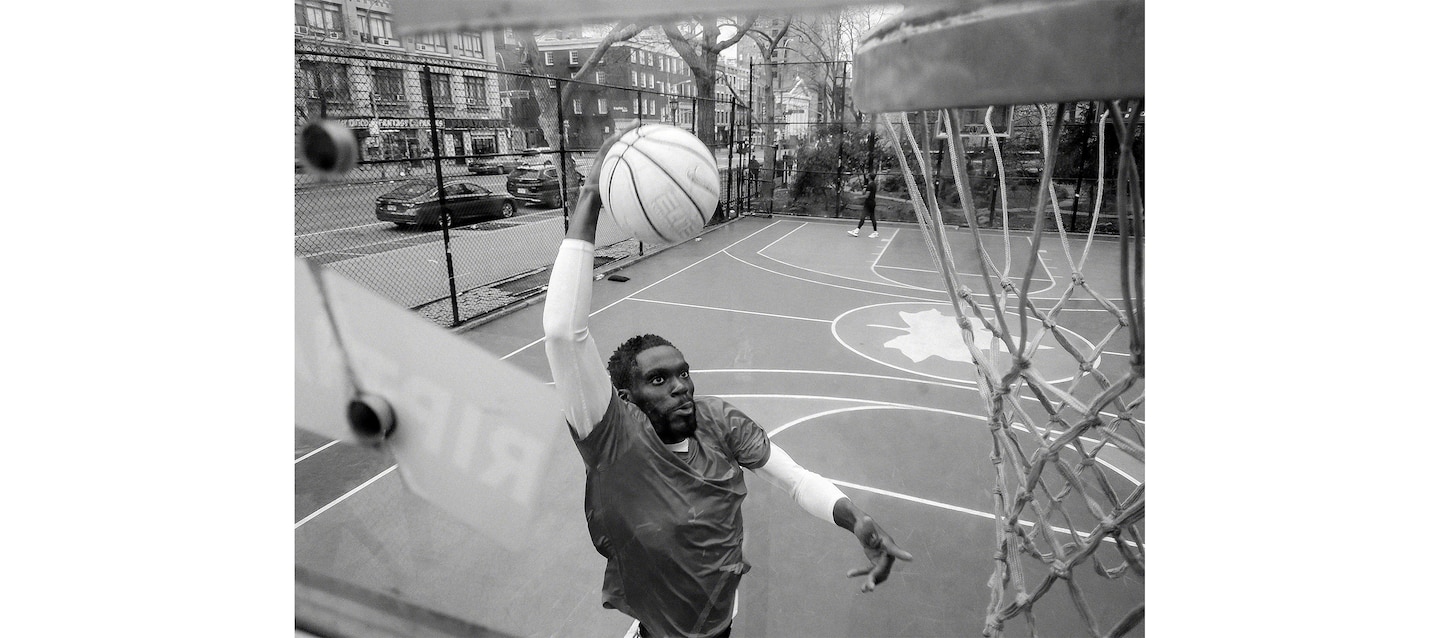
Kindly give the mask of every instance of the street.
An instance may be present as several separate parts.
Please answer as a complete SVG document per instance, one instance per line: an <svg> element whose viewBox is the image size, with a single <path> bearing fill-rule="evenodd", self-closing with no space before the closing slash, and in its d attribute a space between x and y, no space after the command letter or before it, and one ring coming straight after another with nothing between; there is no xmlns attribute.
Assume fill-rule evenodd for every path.
<svg viewBox="0 0 1440 638"><path fill-rule="evenodd" d="M295 191L295 255L320 263L327 263L441 240L441 230L399 226L376 220L374 213L375 198L399 186L401 180L385 182L323 185ZM463 176L446 176L448 181L461 180L474 182L493 191L505 192L505 175L467 175ZM554 215L537 215L561 210L533 207L517 202L516 216L503 222L529 222L552 217Z"/></svg>

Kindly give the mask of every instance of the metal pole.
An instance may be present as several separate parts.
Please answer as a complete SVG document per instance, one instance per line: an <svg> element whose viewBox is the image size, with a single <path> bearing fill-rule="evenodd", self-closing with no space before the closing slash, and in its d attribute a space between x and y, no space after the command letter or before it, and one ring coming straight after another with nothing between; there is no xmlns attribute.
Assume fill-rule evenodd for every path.
<svg viewBox="0 0 1440 638"><path fill-rule="evenodd" d="M436 175L436 181L441 213L442 237L446 261L446 265L452 312L452 326L459 325L458 302L450 238L451 217L444 190L444 181L437 122L435 111L433 80L430 67L426 64L423 68L423 89L427 107L432 143L432 154Z"/></svg>
<svg viewBox="0 0 1440 638"><path fill-rule="evenodd" d="M752 178L749 174L749 159L754 151L754 111L753 107L755 98L753 82L754 70L754 60L750 57L747 79L747 124L746 145L745 178L743 182L745 192L744 201L745 213L753 212L752 208L753 190L754 186L751 182Z"/></svg>
<svg viewBox="0 0 1440 638"><path fill-rule="evenodd" d="M841 171L844 153L845 130L843 126L844 120L843 103L837 106L837 120L840 125L839 144L837 153L835 185L836 191L835 217L840 217L842 205L841 179ZM841 84L842 90L846 89L845 85L848 79L848 66L842 61L842 71Z"/></svg>
<svg viewBox="0 0 1440 638"><path fill-rule="evenodd" d="M564 80L556 80L557 126L558 145L560 157L559 173L560 181L560 202L562 210L563 228L568 234L569 222L569 210L567 204L567 189L568 185L566 165L566 134L564 116L563 93L562 89Z"/></svg>
<svg viewBox="0 0 1440 638"><path fill-rule="evenodd" d="M731 213L736 213L736 199L734 191L735 182L734 177L734 163L736 158L735 137L736 118L735 99L732 94L730 102L729 133L727 143L728 151L727 166L728 170L726 183L727 207L726 215L727 219L732 217Z"/></svg>

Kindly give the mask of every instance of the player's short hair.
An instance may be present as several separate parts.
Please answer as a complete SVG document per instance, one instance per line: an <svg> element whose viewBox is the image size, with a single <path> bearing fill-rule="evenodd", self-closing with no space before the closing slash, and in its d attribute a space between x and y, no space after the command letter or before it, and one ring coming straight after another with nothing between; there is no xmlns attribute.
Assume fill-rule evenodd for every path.
<svg viewBox="0 0 1440 638"><path fill-rule="evenodd" d="M606 364L612 385L618 389L628 389L635 375L639 373L636 357L641 352L652 347L663 346L675 347L672 343L662 337L652 334L643 334L632 337L617 347Z"/></svg>

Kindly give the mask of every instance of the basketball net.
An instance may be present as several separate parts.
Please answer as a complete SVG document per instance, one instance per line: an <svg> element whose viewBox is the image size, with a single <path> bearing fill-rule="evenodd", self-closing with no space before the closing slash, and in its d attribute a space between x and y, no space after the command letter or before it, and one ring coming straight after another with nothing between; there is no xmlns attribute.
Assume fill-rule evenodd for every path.
<svg viewBox="0 0 1440 638"><path fill-rule="evenodd" d="M1121 294L1118 304L1087 284L1083 271L1095 238L1104 189L1101 181L1078 260L1072 250L1051 178L1063 108L1040 105L1044 163L1028 240L1012 233L998 139L986 113L987 138L999 166L1003 259L998 264L982 242L971 185L956 147L958 111L885 113L882 121L898 156L925 243L940 273L964 341L972 357L992 439L991 460L994 466L995 567L988 581L991 592L983 635L1002 636L1006 621L1022 615L1032 636L1036 632L1035 606L1061 581L1091 636L1121 636L1144 620L1144 602L1115 618L1098 618L1081 592L1081 571L1089 565L1099 579L1085 577L1084 586L1093 590L1117 579L1144 579L1144 475L1132 478L1119 467L1144 468L1144 429L1132 413L1143 404L1144 349L1143 231L1138 169L1131 150L1140 111L1139 100L1108 102L1100 119L1100 180L1104 179L1106 118L1112 119L1120 144L1117 185ZM930 162L932 137L944 140L970 237L983 269L984 291L979 294L959 282L949 238L941 221L935 175ZM1031 290L1042 249L1059 242L1071 273L1058 299L1032 299ZM1052 342L1074 359L1073 377L1051 381L1032 363L1042 341ZM1060 329L1063 311L1067 318L1104 316L1108 332L1093 346ZM1129 353L1122 371L1097 365L1106 348ZM977 344L977 323L990 333L988 351ZM1053 211L1056 230L1046 233L1046 211ZM1021 253L1018 265L1012 256L1012 241ZM1045 122L1053 111L1055 135ZM1016 282L1016 266L1024 268Z"/></svg>

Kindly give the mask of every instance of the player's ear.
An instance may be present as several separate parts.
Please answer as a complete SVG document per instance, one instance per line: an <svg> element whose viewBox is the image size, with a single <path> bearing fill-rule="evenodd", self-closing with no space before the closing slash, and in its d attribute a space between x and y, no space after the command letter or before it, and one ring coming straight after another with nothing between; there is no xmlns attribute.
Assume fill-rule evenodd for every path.
<svg viewBox="0 0 1440 638"><path fill-rule="evenodd" d="M629 402L631 402L630 393L629 389L617 389L617 393L622 400Z"/></svg>

